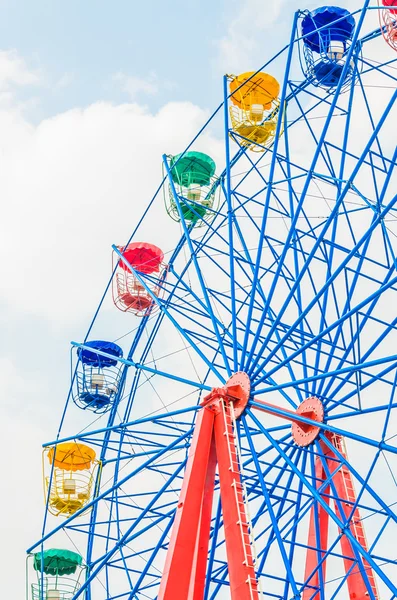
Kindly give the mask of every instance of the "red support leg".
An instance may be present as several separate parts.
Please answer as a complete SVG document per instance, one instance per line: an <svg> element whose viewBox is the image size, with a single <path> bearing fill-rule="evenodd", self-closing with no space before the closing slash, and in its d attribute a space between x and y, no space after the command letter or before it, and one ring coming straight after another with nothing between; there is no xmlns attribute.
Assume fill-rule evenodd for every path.
<svg viewBox="0 0 397 600"><path fill-rule="evenodd" d="M214 437L212 437L210 453L203 497L199 534L197 538L196 552L189 593L188 600L203 600L204 594L207 563L212 511L214 489L216 466L216 454Z"/></svg>
<svg viewBox="0 0 397 600"><path fill-rule="evenodd" d="M198 415L176 515L159 591L158 600L203 600L208 552L216 465L218 464L226 547L231 595L231 600L259 600L252 553L248 521L246 513L237 452L233 428L233 419L244 410L249 396L249 379L244 373L236 373L229 381L231 386L213 390L203 401L203 408Z"/></svg>
<svg viewBox="0 0 397 600"><path fill-rule="evenodd" d="M232 600L255 600L259 599L249 533L249 528L245 509L241 479L232 421L231 408L221 399L219 403L219 411L215 418L214 431L219 473L222 509L223 515L231 597Z"/></svg>
<svg viewBox="0 0 397 600"><path fill-rule="evenodd" d="M339 467L340 461L336 453L331 450L325 443L319 442L326 461L339 502L335 502L335 512L341 521L350 520L349 530L364 550L368 551L364 528L358 508L351 514L356 498L352 475L346 466ZM342 535L340 541L344 562L348 592L351 600L366 600L369 596L369 585L375 599L380 599L373 570L367 561L362 558L362 566L358 566L355 552L352 543L346 535ZM320 431L318 424L324 422L324 412L321 401L315 397L310 397L303 401L295 413L289 410L283 409L283 413L280 417L292 421L292 436L297 445L304 447L309 446L317 438ZM305 580L309 578L311 573L318 567L318 548L323 557L328 547L328 516L325 510L319 505L316 517L313 507L311 511L307 552L306 559ZM319 569L318 568L308 583L309 587L303 591L303 600L319 600L320 593L314 591L320 587ZM334 447L343 457L347 459L346 451L343 438L339 435L330 435L328 437ZM255 408L266 413L274 414L277 407L261 400L255 398ZM319 456L316 462L316 476L319 482L324 481L326 476ZM323 500L329 504L329 500L326 495L329 491L329 486L323 493ZM315 520L317 517L320 541L316 535ZM302 423L298 417L310 419L311 423ZM325 560L322 564L323 581L325 581ZM341 510L338 505L342 506Z"/></svg>
<svg viewBox="0 0 397 600"><path fill-rule="evenodd" d="M198 415L161 583L158 600L203 600L216 463L218 464L231 600L259 600L239 463L233 428L234 417L242 414L249 397L249 379L244 373L236 373L223 388L213 390L203 401L204 407ZM320 442L323 454L316 462L316 486L318 490L326 479L323 462L325 458L342 509L335 503L335 512L343 522L351 516L350 531L364 549L368 550L361 518L357 508L350 514L356 499L352 476L346 467L336 469L339 463L336 453L325 444ZM328 546L328 512L321 506L311 511L305 577L310 579L303 593L303 600L319 600L321 580L325 582L326 568L325 559L319 569L319 562L326 554ZM375 599L379 599L374 574L369 564L363 559L363 568L358 568L352 544L346 535L341 535L341 544L350 600L365 600L368 596L367 578ZM284 416L293 422L293 437L299 446L309 446L316 438L324 415L319 399L312 397L303 402L296 412L313 422L303 427L293 413ZM341 436L334 435L329 438L337 451L347 458ZM329 486L320 492L325 502L329 504ZM261 410L272 413L272 405L261 402Z"/></svg>
<svg viewBox="0 0 397 600"><path fill-rule="evenodd" d="M352 476L348 468L344 466L338 469L340 461L336 454L325 443L319 442L326 461L339 502L334 501L336 515L342 522L351 517L350 531L364 549L368 551L364 529L358 508L351 514L352 508L356 501L356 496ZM318 565L318 552L312 548L320 548L322 557L328 548L328 513L319 505L317 518L313 507L311 511L305 576L306 580ZM364 600L369 597L368 587L361 568L357 566L356 556L350 539L342 534L340 542L343 558L350 600ZM319 600L320 592L314 593L313 587L319 590L320 583L319 572L318 569L308 583L311 587L304 588L303 600ZM372 569L364 558L362 562L374 597L379 598L375 579ZM338 452L347 458L342 436L332 435L329 439ZM321 485L321 481L325 481L326 475L321 458L317 456L316 465L317 488ZM329 485L323 493L323 498L329 505ZM315 525L316 517L320 534L320 540L317 540ZM322 565L323 582L325 580L325 560Z"/></svg>
<svg viewBox="0 0 397 600"><path fill-rule="evenodd" d="M195 428L175 519L158 596L158 600L188 600L190 596L192 572L195 571L195 561L199 552L197 546L200 542L200 528L203 532L206 516L202 520L203 505L210 458L214 419L214 413L207 409L199 411Z"/></svg>
<svg viewBox="0 0 397 600"><path fill-rule="evenodd" d="M313 505L310 512L310 521L308 539L308 548L306 557L305 576L305 581L313 574L303 591L303 600L320 600L320 590L321 582L318 564L325 555L328 547L328 534L329 516L327 512L318 502L316 507ZM316 479L315 486L318 491L326 479L325 471L320 457L316 457L315 474ZM325 486L324 490L319 492L325 502L329 505L329 486ZM326 572L326 559L321 563L322 582L325 582Z"/></svg>
<svg viewBox="0 0 397 600"><path fill-rule="evenodd" d="M341 521L345 521L350 518L350 524L349 528L351 533L363 548L368 552L368 548L364 528L358 507L356 507L352 514L353 507L356 502L356 497L352 475L347 467L343 465L335 474L332 478L341 508L341 510L335 501L335 512ZM356 557L351 541L343 534L340 541L341 548L344 559L345 570L348 574L347 579L347 584L350 598L359 600L369 598L368 586L364 577L364 570L375 598L379 598L376 582L372 568L364 558L362 558L362 567L357 564ZM343 439L340 435L334 435L330 438L332 443L341 455L347 459L347 455ZM332 472L340 462L336 454L331 452L328 461L329 470ZM324 443L322 446L327 447Z"/></svg>

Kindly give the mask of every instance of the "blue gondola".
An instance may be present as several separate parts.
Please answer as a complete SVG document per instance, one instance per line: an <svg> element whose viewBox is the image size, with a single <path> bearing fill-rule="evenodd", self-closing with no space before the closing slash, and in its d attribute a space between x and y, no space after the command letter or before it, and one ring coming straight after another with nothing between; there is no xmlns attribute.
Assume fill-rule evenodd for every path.
<svg viewBox="0 0 397 600"><path fill-rule="evenodd" d="M305 76L311 78L313 84L329 89L335 88L340 81L355 28L355 20L348 10L334 6L323 6L311 12L305 11L301 24L301 29L303 40L303 57L302 66ZM343 86L347 84L353 77L353 67L351 63L345 71Z"/></svg>
<svg viewBox="0 0 397 600"><path fill-rule="evenodd" d="M86 342L84 348L78 348L77 355L80 360L77 368L75 392L73 396L74 401L81 409L88 409L98 413L103 413L110 409L117 397L120 390L120 369L118 359L123 357L123 351L116 343L106 341L97 340L95 341ZM100 354L95 351L104 352L107 356Z"/></svg>

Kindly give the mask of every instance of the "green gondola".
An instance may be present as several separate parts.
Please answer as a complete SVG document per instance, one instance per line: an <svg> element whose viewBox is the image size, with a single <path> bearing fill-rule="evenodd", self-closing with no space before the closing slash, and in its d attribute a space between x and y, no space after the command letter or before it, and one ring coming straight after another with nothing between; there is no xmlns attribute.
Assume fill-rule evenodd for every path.
<svg viewBox="0 0 397 600"><path fill-rule="evenodd" d="M172 184L169 184L169 192L165 199L166 208L169 215L172 219L179 222L181 218L181 214L188 225L200 226L209 221L214 214L212 209L216 209L218 185L218 180L215 176L216 165L212 158L204 153L192 151L169 157ZM179 213L175 193L178 197L180 209Z"/></svg>
<svg viewBox="0 0 397 600"><path fill-rule="evenodd" d="M71 600L79 589L84 570L83 561L82 556L78 553L63 549L47 549L43 553L39 552L33 555L33 568L37 575L37 583L32 583L32 600L41 600L43 597L46 600Z"/></svg>

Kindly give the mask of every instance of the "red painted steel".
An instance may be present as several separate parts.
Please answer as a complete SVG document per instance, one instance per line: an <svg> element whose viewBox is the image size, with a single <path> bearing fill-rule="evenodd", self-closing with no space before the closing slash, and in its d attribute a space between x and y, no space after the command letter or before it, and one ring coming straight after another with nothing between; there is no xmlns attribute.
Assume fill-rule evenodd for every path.
<svg viewBox="0 0 397 600"><path fill-rule="evenodd" d="M218 467L231 600L259 600L248 520L246 512L238 455L233 427L235 417L240 415L248 400L249 394L244 375L239 373L232 377L224 388L216 388L204 398L203 407L198 415L161 583L158 600L203 600L207 563L216 463ZM317 456L315 466L315 486L326 504L330 505L330 484L327 480L326 465L338 497L338 502L334 501L336 514L342 522L350 519L349 530L364 549L368 551L364 529L358 508L353 509L356 499L352 476L348 468L341 464L336 452L347 459L343 438L337 435L328 435L335 451L320 440L321 456ZM320 588L326 580L326 555L328 547L329 516L325 508L316 501L311 508L305 570L305 580L309 580L303 592L302 600L321 600ZM364 574L357 564L355 553L351 541L343 534L340 541L350 600L363 600L369 596L367 581L375 598L379 599L375 578L370 565L362 558ZM313 442L319 431L318 423L323 421L323 412L318 405L320 401L316 398L309 398L301 404L298 410L282 417L291 421L293 426L293 434L300 446ZM296 413L312 420L314 424L303 424L296 419ZM272 404L261 402L263 412L274 413ZM245 386L239 385L238 377Z"/></svg>
<svg viewBox="0 0 397 600"><path fill-rule="evenodd" d="M226 383L225 387L229 398L232 398L234 407L234 414L235 418L239 418L244 411L248 402L250 394L251 386L249 377L246 373L239 371L232 375Z"/></svg>
<svg viewBox="0 0 397 600"><path fill-rule="evenodd" d="M352 475L346 466L341 466L338 456L324 442L320 441L323 457L317 456L315 468L316 487L325 502L329 505L330 484L322 487L327 479L323 461L325 461L338 497L338 503L334 499L335 512L339 519L344 522L350 518L349 530L364 550L368 552L368 547L360 513L357 507L352 511L357 499L354 488ZM328 546L328 535L329 517L327 512L317 501L311 508L305 568L305 580L309 580L303 592L302 600L320 600L320 587L325 580L326 570L326 560L321 561L326 554ZM378 600L379 596L373 570L367 561L361 557L363 568L360 570L352 543L346 535L341 535L340 543L350 600L364 600L369 597L368 582L374 597ZM310 397L301 403L296 412L284 409L285 414L278 417L292 421L292 436L297 445L306 446L312 443L318 436L320 429L317 424L323 422L324 412L320 400L315 397ZM347 456L343 436L330 434L328 438L337 451L347 460ZM255 398L255 403L260 404L261 408L254 406L257 410L274 415L276 406ZM305 424L296 419L297 414L311 420L313 424Z"/></svg>
<svg viewBox="0 0 397 600"><path fill-rule="evenodd" d="M346 466L342 465L332 478L341 508L341 510L335 501L335 511L341 521L350 520L349 530L365 551L368 552L368 547L363 524L358 507L353 510L357 499L351 472ZM364 570L372 591L375 598L379 598L375 577L372 569L368 562L362 557L362 566L360 569L356 562L356 556L351 541L344 535L342 535L340 542L344 559L345 571L350 573L347 578L347 584L350 598L361 600L369 597L367 583L364 577ZM333 434L330 438L333 445L343 457L347 459L347 454L342 436ZM327 460L330 472L335 471L336 465L340 466L340 461L335 453L330 453ZM322 447L329 450L327 446L322 443ZM352 569L353 563L357 564Z"/></svg>
<svg viewBox="0 0 397 600"><path fill-rule="evenodd" d="M179 501L174 524L172 530L171 538L161 581L158 600L188 600L191 589L192 572L195 567L195 559L197 559L197 551L196 547L199 537L203 500L210 457L212 435L214 422L214 413L209 410L202 410L198 414Z"/></svg>
<svg viewBox="0 0 397 600"><path fill-rule="evenodd" d="M212 435L209 461L204 490L199 533L197 540L195 563L192 571L191 582L189 593L189 600L202 600L204 595L205 581L208 553L214 489L216 466L217 462L214 436Z"/></svg>
<svg viewBox="0 0 397 600"><path fill-rule="evenodd" d="M319 503L315 503L311 509L306 559L305 574L305 581L309 580L302 594L303 600L321 600L320 589L322 582L326 582L326 559L321 563L321 561L326 554L328 546L328 536L329 516L327 512ZM315 486L324 501L329 505L329 485L323 486L326 479L325 469L318 456L315 465ZM318 568L320 563L322 576L320 579L320 569Z"/></svg>
<svg viewBox="0 0 397 600"><path fill-rule="evenodd" d="M316 487L320 488L327 479L323 462L324 457L338 498L338 502L334 500L335 512L339 519L344 522L350 518L349 531L356 539L364 550L368 552L368 548L363 525L359 510L357 507L352 511L357 499L352 476L349 469L340 463L338 456L324 442L320 442L320 446L323 453L323 460L319 455L316 460ZM318 566L328 547L328 513L316 502L311 508L305 575L305 581L314 572L303 592L303 600L320 600L320 570ZM346 535L342 535L340 541L341 551L343 559L349 596L350 600L364 600L369 597L367 582L362 569L359 568L353 546L350 540ZM379 599L375 576L368 562L362 558L363 567L374 597ZM332 444L343 457L347 459L347 454L342 436L333 434L328 437ZM329 505L330 484L320 491L324 501ZM325 581L326 560L321 564L322 574L322 580ZM316 522L319 533L320 540L316 533Z"/></svg>
<svg viewBox="0 0 397 600"><path fill-rule="evenodd" d="M252 407L256 410L269 414L276 415L280 418L292 422L292 435L296 444L303 447L311 444L318 436L320 429L317 424L323 422L324 418L324 411L322 403L317 397L310 397L302 402L296 411L292 411L283 407L282 409L285 415L275 413L274 409L280 408L273 404L254 398L256 405ZM312 424L306 424L296 418L296 414L312 420ZM258 404L262 407L257 406Z"/></svg>
<svg viewBox="0 0 397 600"><path fill-rule="evenodd" d="M302 447L310 445L318 436L320 431L320 427L310 424L295 421L292 424L292 436L296 444ZM300 404L296 412L299 415L321 424L324 420L324 410L322 402L318 398L313 396L306 399Z"/></svg>
<svg viewBox="0 0 397 600"><path fill-rule="evenodd" d="M233 427L235 412L239 414L248 401L249 394L243 374L236 374L244 385L244 389L239 385L236 377L230 379L230 387L214 389L203 401L203 408L198 415L176 515L159 591L158 600L203 600L207 562L216 464L218 469L230 587L231 600L259 600L251 543L248 520L246 512L237 450Z"/></svg>
<svg viewBox="0 0 397 600"><path fill-rule="evenodd" d="M239 465L233 430L232 418L230 412L233 408L221 401L219 413L215 416L215 440L218 464L222 507L231 596L232 600L252 600L259 599L250 538L248 521L246 513Z"/></svg>

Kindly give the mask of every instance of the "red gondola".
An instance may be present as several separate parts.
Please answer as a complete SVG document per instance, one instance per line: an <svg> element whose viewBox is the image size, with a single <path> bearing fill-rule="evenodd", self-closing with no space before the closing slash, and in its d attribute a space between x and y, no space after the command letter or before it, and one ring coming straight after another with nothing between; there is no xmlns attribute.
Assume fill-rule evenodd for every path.
<svg viewBox="0 0 397 600"><path fill-rule="evenodd" d="M388 44L395 50L397 51L397 0L379 0L379 6L387 7L379 10L380 22L382 30L383 36Z"/></svg>
<svg viewBox="0 0 397 600"><path fill-rule="evenodd" d="M155 309L156 305L153 296L159 297L163 287L167 269L164 263L164 254L159 248L152 244L141 242L134 242L125 247L118 247L126 262L121 259L117 258L117 269L113 281L113 299L117 308L124 312L131 312L138 316L146 316ZM139 273L139 278L135 273Z"/></svg>

